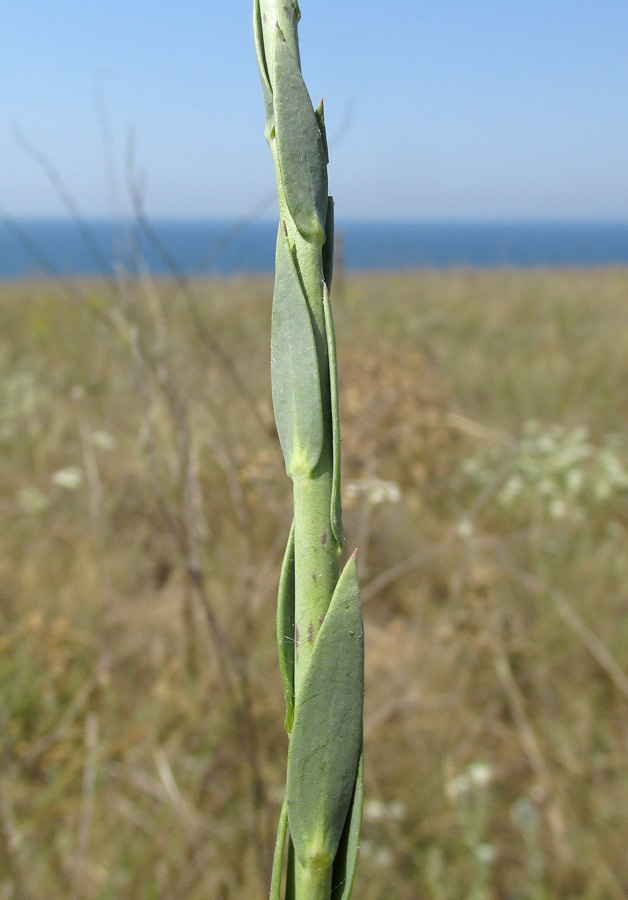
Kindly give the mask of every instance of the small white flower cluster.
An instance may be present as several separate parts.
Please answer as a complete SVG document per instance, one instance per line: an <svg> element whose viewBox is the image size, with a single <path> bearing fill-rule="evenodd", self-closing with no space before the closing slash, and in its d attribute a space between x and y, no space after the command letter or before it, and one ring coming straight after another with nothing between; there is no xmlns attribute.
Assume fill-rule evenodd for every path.
<svg viewBox="0 0 628 900"><path fill-rule="evenodd" d="M27 486L19 491L17 499L20 510L24 513L30 515L36 515L43 512L50 504L50 497L36 486ZM50 480L53 485L67 491L77 491L81 486L85 476L81 467L70 465L58 470L51 476Z"/></svg>
<svg viewBox="0 0 628 900"><path fill-rule="evenodd" d="M23 513L30 515L36 515L44 511L51 503L49 496L36 486L27 486L20 490L17 497L18 506ZM85 478L84 469L76 465L68 465L54 472L50 477L50 481L54 486L70 492L77 491L83 484ZM105 450L112 450L115 446L115 440L107 431L97 430L88 434L88 440L92 446Z"/></svg>
<svg viewBox="0 0 628 900"><path fill-rule="evenodd" d="M406 812L406 808L404 803L400 801L393 801L387 804L378 799L369 799L364 806L364 820L370 822L399 821L404 818Z"/></svg>
<svg viewBox="0 0 628 900"><path fill-rule="evenodd" d="M477 862L484 866L489 866L497 859L497 853L496 849L493 845L486 843L479 843L475 849L475 855Z"/></svg>
<svg viewBox="0 0 628 900"><path fill-rule="evenodd" d="M445 792L447 797L453 801L464 795L484 790L491 783L494 774L493 769L489 764L478 762L470 763L465 771L450 779L445 786Z"/></svg>
<svg viewBox="0 0 628 900"><path fill-rule="evenodd" d="M374 506L386 503L396 503L400 501L402 495L400 486L395 481L387 481L376 478L363 478L363 479L347 482L344 491L345 496L348 501L354 500L359 497L365 497L368 503Z"/></svg>
<svg viewBox="0 0 628 900"><path fill-rule="evenodd" d="M360 856L371 863L374 868L383 869L390 867L394 861L394 856L392 850L386 846L379 846L369 839L362 839L360 846Z"/></svg>
<svg viewBox="0 0 628 900"><path fill-rule="evenodd" d="M103 430L95 430L89 436L89 441L93 446L103 450L112 450L115 446L115 438L107 432Z"/></svg>
<svg viewBox="0 0 628 900"><path fill-rule="evenodd" d="M528 422L524 429L522 438L513 445L496 447L486 453L467 459L463 464L463 474L481 486L488 485L509 457L511 461L510 473L497 495L497 502L504 508L518 507L528 510L534 505L555 520L573 516L582 516L587 506L607 503L628 490L628 462L625 451L616 435L606 435L600 446L591 443L587 430L582 427L569 429L559 425L542 428L537 422Z"/></svg>
<svg viewBox="0 0 628 900"><path fill-rule="evenodd" d="M393 801L386 803L380 799L371 798L364 803L363 817L365 825L378 825L402 821L406 815L406 805L400 801ZM390 847L382 845L368 838L361 840L360 852L362 857L369 860L373 868L385 869L394 863L394 855Z"/></svg>
<svg viewBox="0 0 628 900"><path fill-rule="evenodd" d="M67 466L57 471L52 475L51 480L54 485L72 491L77 490L81 485L83 481L83 470L77 466Z"/></svg>

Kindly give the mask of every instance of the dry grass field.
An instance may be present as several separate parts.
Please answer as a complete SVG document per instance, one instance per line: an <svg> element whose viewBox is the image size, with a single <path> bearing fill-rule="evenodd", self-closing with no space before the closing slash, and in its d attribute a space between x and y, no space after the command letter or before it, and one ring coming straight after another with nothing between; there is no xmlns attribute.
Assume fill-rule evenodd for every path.
<svg viewBox="0 0 628 900"><path fill-rule="evenodd" d="M350 546L359 548L367 647L365 822L355 897L367 900L625 900L628 886L628 270L504 271L346 275L334 299L341 385L345 524ZM169 283L125 282L13 283L0 292L0 900L250 900L267 896L271 849L282 796L286 743L274 631L274 604L280 561L290 523L290 492L272 422L268 361L271 279L204 281L182 290Z"/></svg>

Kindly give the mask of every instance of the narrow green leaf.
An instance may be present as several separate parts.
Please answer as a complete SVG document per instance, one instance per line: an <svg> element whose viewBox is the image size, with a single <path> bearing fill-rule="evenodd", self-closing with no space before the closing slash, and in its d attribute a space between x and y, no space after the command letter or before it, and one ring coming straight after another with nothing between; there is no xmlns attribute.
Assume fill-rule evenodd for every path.
<svg viewBox="0 0 628 900"><path fill-rule="evenodd" d="M361 754L358 766L358 771L353 796L333 866L331 900L349 900L352 890L357 864L360 842L360 837L362 821L364 766L363 754Z"/></svg>
<svg viewBox="0 0 628 900"><path fill-rule="evenodd" d="M296 900L295 858L294 846L290 835L288 835L288 850L287 857L286 880L284 900Z"/></svg>
<svg viewBox="0 0 628 900"><path fill-rule="evenodd" d="M293 478L297 475L310 474L320 458L323 444L323 417L317 354L310 312L294 262L283 222L279 226L276 259L276 271L271 330L271 374L273 405L278 432L288 475Z"/></svg>
<svg viewBox="0 0 628 900"><path fill-rule="evenodd" d="M341 451L338 392L337 364L334 327L328 288L324 283L323 300L323 306L328 349L332 434L332 485L330 517L333 534L340 548L344 546L344 535L342 523L341 490Z"/></svg>
<svg viewBox="0 0 628 900"><path fill-rule="evenodd" d="M311 858L334 860L353 794L362 744L364 673L363 627L358 587L355 553L347 563L340 577L315 643L305 680L297 698L289 748L286 793L290 832L297 857L304 867Z"/></svg>
<svg viewBox="0 0 628 900"><path fill-rule="evenodd" d="M264 39L261 16L260 4L259 0L254 0L253 15L254 41L258 68L261 84L266 116L266 138L269 142L274 128L274 111L271 85L264 45Z"/></svg>
<svg viewBox="0 0 628 900"><path fill-rule="evenodd" d="M315 111L321 134L324 150L326 163L329 164L329 156L325 123L324 112L324 101L322 98L319 104Z"/></svg>
<svg viewBox="0 0 628 900"><path fill-rule="evenodd" d="M273 97L276 127L277 158L287 206L299 232L310 242L322 245L325 239L325 218L327 206L328 187L325 150L320 127L296 59L280 31L276 29L274 49Z"/></svg>
<svg viewBox="0 0 628 900"><path fill-rule="evenodd" d="M334 202L333 197L329 196L328 198L325 229L326 237L322 250L323 276L328 288L329 292L331 292L333 273L334 249Z"/></svg>
<svg viewBox="0 0 628 900"><path fill-rule="evenodd" d="M283 684L286 706L285 727L288 735L291 731L294 715L294 675L295 653L295 588L294 525L293 521L291 528L283 560L279 583L277 610L277 640L280 670Z"/></svg>
<svg viewBox="0 0 628 900"><path fill-rule="evenodd" d="M287 807L285 799L281 810L273 859L271 882L270 895L269 900L280 900L282 868L287 830Z"/></svg>

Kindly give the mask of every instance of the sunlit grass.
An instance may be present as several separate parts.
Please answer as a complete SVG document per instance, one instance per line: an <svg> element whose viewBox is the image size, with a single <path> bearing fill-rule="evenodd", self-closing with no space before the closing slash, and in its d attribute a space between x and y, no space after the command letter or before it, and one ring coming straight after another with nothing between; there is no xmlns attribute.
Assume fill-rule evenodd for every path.
<svg viewBox="0 0 628 900"><path fill-rule="evenodd" d="M335 306L339 346L346 528L350 545L360 547L367 649L365 732L367 796L363 851L354 894L362 899L623 898L628 892L624 853L628 838L628 584L627 518L628 365L625 271L506 271L347 276ZM276 669L273 625L276 583L289 517L284 470L272 430L268 365L270 280L201 283L193 288L201 321L229 355L252 397L245 400L194 324L186 299L160 284L163 308L145 288L137 288L145 323L102 284L81 284L82 304L49 284L7 285L0 292L0 753L0 896L10 898L250 898L267 892L267 873L284 779L283 699ZM229 645L230 688L178 536L197 535L205 590ZM184 491L173 392L184 397L193 472ZM142 373L123 323L140 325L157 375ZM254 727L253 746L239 725L243 709Z"/></svg>

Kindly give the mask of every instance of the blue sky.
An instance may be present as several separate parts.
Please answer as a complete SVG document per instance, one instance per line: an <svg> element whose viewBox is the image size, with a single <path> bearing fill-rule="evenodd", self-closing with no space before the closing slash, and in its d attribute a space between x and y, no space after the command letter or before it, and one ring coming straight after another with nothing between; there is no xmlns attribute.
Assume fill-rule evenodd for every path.
<svg viewBox="0 0 628 900"><path fill-rule="evenodd" d="M624 0L460 0L389 0L385 2L301 0L301 49L305 76L315 103L324 93L331 148L330 185L340 217L370 219L628 219L628 3ZM86 216L129 211L126 171L130 133L147 212L153 217L227 217L244 215L272 190L274 183L269 152L263 140L263 109L254 58L249 0L55 0L4 0L0 54L0 205L13 216L62 215L64 208L43 173L19 144L18 131L54 164ZM116 179L109 177L102 105L106 107Z"/></svg>

